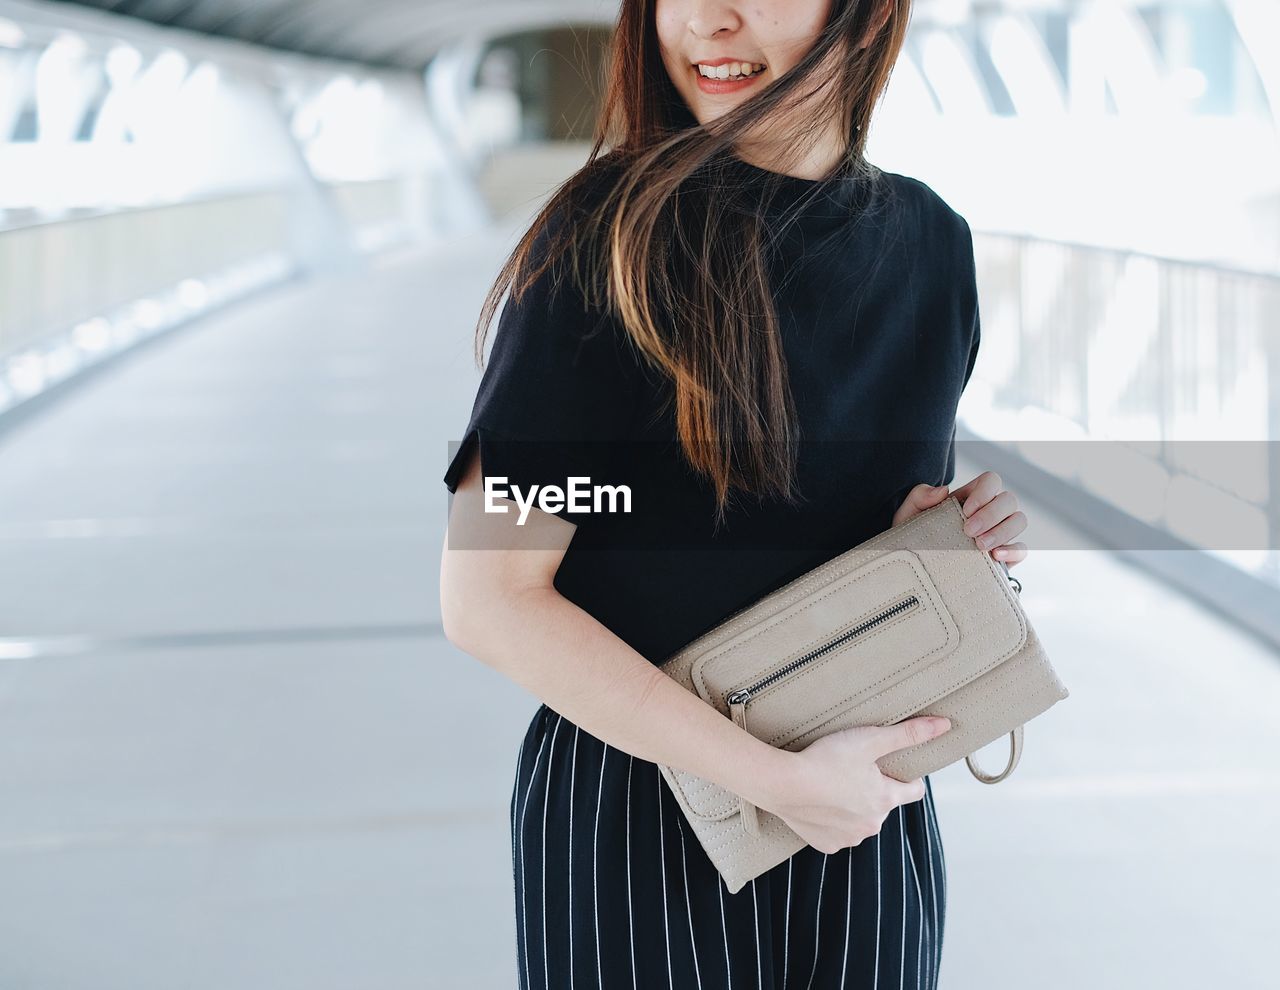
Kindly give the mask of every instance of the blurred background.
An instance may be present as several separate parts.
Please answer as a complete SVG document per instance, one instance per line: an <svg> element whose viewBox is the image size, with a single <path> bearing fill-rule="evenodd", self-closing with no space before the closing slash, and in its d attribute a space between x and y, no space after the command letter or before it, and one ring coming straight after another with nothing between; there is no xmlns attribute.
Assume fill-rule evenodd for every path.
<svg viewBox="0 0 1280 990"><path fill-rule="evenodd" d="M100 0L82 3L0 1L0 985L4 990L514 987L516 948L507 808L519 741L539 701L449 644L439 630L437 574L448 501L441 477L474 397L473 328L484 293L543 197L586 160L617 5L607 0L259 0ZM1280 812L1280 5L1273 0L916 0L910 36L870 136L871 161L928 182L974 227L983 319L981 357L960 409L956 485L995 469L1029 515L1022 601L1073 697L1028 727L1021 766L1000 788L980 787L962 763L932 776L950 876L942 988L1275 987ZM1002 765L1002 742L978 754L988 770Z"/></svg>

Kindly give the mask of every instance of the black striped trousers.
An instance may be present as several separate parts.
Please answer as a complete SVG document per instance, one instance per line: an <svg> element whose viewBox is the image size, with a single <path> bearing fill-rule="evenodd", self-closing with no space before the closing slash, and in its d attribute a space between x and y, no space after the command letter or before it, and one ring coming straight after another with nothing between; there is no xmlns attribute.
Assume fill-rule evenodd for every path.
<svg viewBox="0 0 1280 990"><path fill-rule="evenodd" d="M929 780L924 798L895 808L877 835L829 855L808 846L732 895L703 851L657 766L610 746L542 704L533 717L520 749L510 805L519 987L523 990L793 990L853 988L935 988L940 964L946 896L946 870Z"/></svg>

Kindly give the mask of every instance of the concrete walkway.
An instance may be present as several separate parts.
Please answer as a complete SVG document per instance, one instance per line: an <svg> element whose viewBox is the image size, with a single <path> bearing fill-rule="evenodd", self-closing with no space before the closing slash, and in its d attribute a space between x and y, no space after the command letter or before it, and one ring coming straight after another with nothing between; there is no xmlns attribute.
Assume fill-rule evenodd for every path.
<svg viewBox="0 0 1280 990"><path fill-rule="evenodd" d="M294 286L176 331L0 439L0 986L8 990L498 990L516 986L508 805L518 743L539 700L452 647L439 633L437 578L447 496L439 479L476 387L470 340L481 298L515 229L380 259L363 277ZM1031 557L1017 568L1025 605L1073 696L1027 728L1024 760L1009 782L987 788L958 763L933 777L950 876L941 990L1274 987L1269 941L1280 931L1275 892L1280 884L1280 661L1196 605L1099 552L1033 549L1054 522L1024 497ZM993 768L1003 757L998 743L979 754ZM982 469L961 461L958 482Z"/></svg>

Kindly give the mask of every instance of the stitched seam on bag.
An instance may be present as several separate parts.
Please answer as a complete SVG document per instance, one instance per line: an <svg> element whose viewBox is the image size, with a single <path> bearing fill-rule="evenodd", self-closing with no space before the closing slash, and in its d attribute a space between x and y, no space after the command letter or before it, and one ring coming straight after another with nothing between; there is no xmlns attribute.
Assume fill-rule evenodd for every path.
<svg viewBox="0 0 1280 990"><path fill-rule="evenodd" d="M1019 650L1010 662L1023 666L1028 666L1041 669L1048 677L1057 682L1056 674L1048 664L1047 658L1042 648L1037 647L1029 652ZM1000 695L993 697L980 707L971 702L960 707L950 709L950 713L958 717L973 712L983 712L999 704L1002 698L1006 699L1010 696L1007 691ZM927 702L914 706L894 720L895 721L907 715L915 715L924 711L945 696L940 696ZM924 742L898 752L904 756L926 746L936 740L932 739ZM956 738L949 732L935 738L940 743ZM841 716L835 716L832 720L837 720ZM894 761L899 757L895 756L890 762ZM1037 684L1036 692L1041 688ZM815 725L814 729L822 727ZM791 742L798 741L800 737ZM1011 730L1015 726L1009 726Z"/></svg>
<svg viewBox="0 0 1280 990"><path fill-rule="evenodd" d="M1007 694L989 696L982 704L973 703L967 704L952 710L957 717L971 715L979 716L999 707L1001 701L1007 699ZM947 739L947 733L943 735L893 753L888 762L895 763L924 748L935 742L941 743ZM1011 725L999 735L975 748L973 752L1011 732L1016 726ZM1034 663L1035 654L1025 662ZM1017 724L1025 725L1027 718ZM926 705L916 710L923 710ZM1045 708L1041 713L1049 709Z"/></svg>
<svg viewBox="0 0 1280 990"><path fill-rule="evenodd" d="M692 783L694 788L693 793L703 793L718 790L728 790L694 775L690 775L685 781L686 784ZM732 809L737 802L735 795L731 801L727 804L715 806L719 809L723 807L725 812Z"/></svg>
<svg viewBox="0 0 1280 990"><path fill-rule="evenodd" d="M787 666L814 647L846 633L871 616L883 611L889 606L883 603L866 610L839 630L821 634L789 655L770 669L757 671L751 678L723 693L722 699L734 691ZM832 653L815 662L819 668L834 656L840 655L872 638L876 634L911 616L912 610L903 610L875 628L850 640ZM791 682L794 675L788 674L761 691L760 697L770 694L783 684ZM809 670L809 664L799 669L803 672ZM708 693L712 692L708 685Z"/></svg>
<svg viewBox="0 0 1280 990"><path fill-rule="evenodd" d="M730 793L726 798L726 802L721 804L713 805L711 811L700 811L694 808L690 799L692 813L712 821L718 821L728 816L738 807L740 799ZM704 788L705 791L712 788Z"/></svg>
<svg viewBox="0 0 1280 990"><path fill-rule="evenodd" d="M690 815L706 821L721 821L739 805L740 797L729 790L689 772L668 767L676 784L681 799ZM701 791L716 789L723 790L727 796L721 804L715 806L715 814L698 812L693 806L693 802L685 788L687 782Z"/></svg>
<svg viewBox="0 0 1280 990"><path fill-rule="evenodd" d="M712 809L707 811L700 811L693 807L692 800L685 795L688 802L690 814L708 821L721 821L731 814L738 808L740 799L729 791L726 798L726 802L718 805L714 805ZM688 780L683 777L678 780Z"/></svg>
<svg viewBox="0 0 1280 990"><path fill-rule="evenodd" d="M993 669L997 666L1022 652L1026 647L1027 629L1023 614L1005 599L1005 604L1014 614L1021 632L1019 644L975 673L965 675L926 701L912 706L917 710L942 698L964 684L974 680ZM909 708L895 716L891 721L896 722L910 714L913 709ZM925 672L921 671L903 680L903 685Z"/></svg>
<svg viewBox="0 0 1280 990"><path fill-rule="evenodd" d="M886 675L879 680L836 702L823 711L811 716L807 722L782 730L766 740L771 745L777 746L778 740L799 728L803 733L803 727L814 722L821 721L823 717L847 705L849 701L869 692L875 694L875 689L901 671L897 671ZM813 665L815 670L838 658L843 658L848 650L838 650ZM793 686L803 677L813 672L807 666L796 674L783 679L788 685ZM913 663L921 661L937 651L939 647L919 657ZM877 629L873 633L879 633L891 627L891 623L882 629ZM859 639L858 644L868 641ZM906 619L906 615L899 617ZM780 681L778 687L784 682Z"/></svg>
<svg viewBox="0 0 1280 990"><path fill-rule="evenodd" d="M796 849L808 844L777 816L772 816L772 820L766 824L762 821L760 840L746 833L740 821L730 819L726 824L717 827L717 831L723 831L723 835L707 837L707 850L708 855L723 851L729 851L742 846L762 844L762 840L790 836ZM761 809L762 816L767 813Z"/></svg>
<svg viewBox="0 0 1280 990"><path fill-rule="evenodd" d="M997 658L973 674L967 674L923 703L918 703L902 711L884 724L893 724L910 715L913 710L919 710L947 695L961 686L976 679L1012 657L1016 657L1026 647L1027 627L1024 614L1010 599L1011 594L1006 583L999 575L992 573L992 577L1000 581L1002 593L1000 598L1006 609L1013 613L1020 631L1020 642L1007 653ZM905 685L916 677L923 675L926 671L919 671L900 682ZM984 553L984 558L989 574L994 565L989 563L990 557Z"/></svg>
<svg viewBox="0 0 1280 990"><path fill-rule="evenodd" d="M758 840L742 831L741 822L725 821L704 828L703 834L698 836L719 868L737 878L750 871L750 864L735 862L732 851L744 845L752 844L768 850L771 859L780 851L803 848L805 842L776 816L770 816L769 823L761 822L761 836ZM899 751L884 760L890 766L909 755L932 745L939 749L949 741L945 735ZM982 705L968 705L955 710L955 714L982 713L994 707L997 702L993 699ZM784 846L774 841L788 835L791 840ZM760 808L761 816L771 814ZM1006 736L1015 726L1000 734Z"/></svg>
<svg viewBox="0 0 1280 990"><path fill-rule="evenodd" d="M812 716L805 722L777 733L768 740L770 745L776 745L777 741L800 728L801 735L809 726L821 721L827 716L845 706L854 699L869 693L875 693L876 688L900 674L901 669L889 673L875 682L849 695L820 712ZM813 665L813 670L805 666L798 674L784 678L785 682L794 686L801 678L810 674L838 656L842 656L845 651L838 651ZM944 650L953 643L953 637L950 629L943 623L946 637L943 643L912 661L912 666L925 661L931 656ZM892 628L893 622L887 624L883 629ZM902 619L909 616L909 612L903 614ZM908 674L904 681L915 675Z"/></svg>
<svg viewBox="0 0 1280 990"><path fill-rule="evenodd" d="M722 851L728 852L748 842L760 842L742 831L741 835L735 834L743 828L740 821L729 819L706 830L706 835L698 837L705 842L709 854ZM890 767L909 756L931 746L941 748L950 741L946 734L905 749L896 751L889 757L883 758ZM955 715L983 714L998 706L1000 698L992 697L982 704L969 704L953 710ZM797 835L776 816L771 817L781 824L781 828L775 828L772 821L768 824L761 822L761 839L789 833L799 840ZM1017 726L1012 726L988 742L993 742L1012 731ZM1040 655L1039 651L1026 661L1030 664ZM761 816L770 814L763 809L758 809ZM729 864L732 860L726 860L726 868L733 872ZM1026 725L1024 719L1019 725ZM923 710L926 705L916 710Z"/></svg>
<svg viewBox="0 0 1280 990"><path fill-rule="evenodd" d="M731 857L734 849L747 844L760 844L762 840L789 835L799 841L798 849L804 845L803 840L778 818L759 808L760 816L770 815L768 823L761 821L761 839L749 836L743 829L740 820L722 820L704 827L703 833L698 836L706 847L709 857L723 851ZM911 755L931 746L941 748L953 740L944 735L896 752L883 760L891 767ZM985 713L998 705L999 698L990 698L983 704L969 704L953 710L956 716ZM727 871L739 875L730 857L721 860ZM1025 662L1033 663L1042 655L1042 651L1037 651ZM777 843L770 842L766 847L772 851L780 848ZM1000 735L1006 735L1017 726L1011 726Z"/></svg>
<svg viewBox="0 0 1280 990"><path fill-rule="evenodd" d="M800 846L806 843L780 819L760 808L759 813L762 820L768 815L768 821L761 820L761 835L759 840L746 832L739 819L729 819L712 825L704 830L705 834L699 836L709 854L746 845L759 845L762 839L791 835Z"/></svg>
<svg viewBox="0 0 1280 990"><path fill-rule="evenodd" d="M850 651L874 639L878 635L911 617L913 613L909 610L904 610L875 628L849 641L820 658L814 660L783 677L748 700L748 704L771 695L785 686L793 686L806 676L823 667L838 657L842 657ZM890 674L868 687L874 687L893 674ZM829 639L838 634L833 634L824 638Z"/></svg>
<svg viewBox="0 0 1280 990"><path fill-rule="evenodd" d="M833 595L839 594L888 566L904 562L899 560L890 560L878 564L855 579L828 589L818 597L797 609L790 615L769 623L731 646L725 647L719 654L704 661L699 668L699 680L706 689L705 677L701 676L708 666L725 658L767 632L771 631L796 618ZM830 637L831 633L826 633L810 641L810 643L821 642ZM908 564L913 572L915 568Z"/></svg>

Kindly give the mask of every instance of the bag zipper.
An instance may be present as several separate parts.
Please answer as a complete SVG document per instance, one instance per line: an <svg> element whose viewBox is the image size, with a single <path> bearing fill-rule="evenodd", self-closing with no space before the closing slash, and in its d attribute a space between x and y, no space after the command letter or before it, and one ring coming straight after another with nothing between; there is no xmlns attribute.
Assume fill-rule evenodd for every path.
<svg viewBox="0 0 1280 990"><path fill-rule="evenodd" d="M732 720L741 727L746 729L745 706L756 693L805 665L825 655L830 651L893 617L918 605L918 597L912 594L809 652L747 686L735 690L726 697Z"/></svg>

